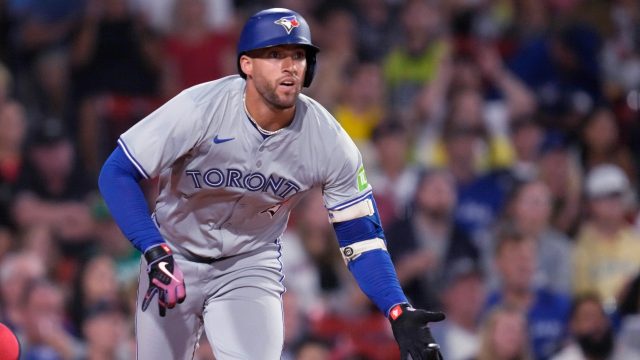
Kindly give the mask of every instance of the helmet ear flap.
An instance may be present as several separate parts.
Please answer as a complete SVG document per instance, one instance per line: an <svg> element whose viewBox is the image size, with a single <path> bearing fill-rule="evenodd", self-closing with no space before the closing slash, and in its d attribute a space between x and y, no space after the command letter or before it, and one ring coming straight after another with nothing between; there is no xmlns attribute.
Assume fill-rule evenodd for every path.
<svg viewBox="0 0 640 360"><path fill-rule="evenodd" d="M307 54L307 66L304 79L303 86L305 87L309 87L313 79L315 74L315 70L317 62L316 55L315 53L311 54Z"/></svg>

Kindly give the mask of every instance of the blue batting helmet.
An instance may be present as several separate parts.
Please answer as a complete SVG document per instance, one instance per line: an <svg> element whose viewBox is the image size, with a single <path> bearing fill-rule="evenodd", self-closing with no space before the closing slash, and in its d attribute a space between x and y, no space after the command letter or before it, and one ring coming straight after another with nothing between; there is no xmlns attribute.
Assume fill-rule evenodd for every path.
<svg viewBox="0 0 640 360"><path fill-rule="evenodd" d="M246 78L246 74L244 74L240 67L239 60L242 55L252 50L260 49L280 45L294 44L303 45L306 51L307 67L304 79L303 86L308 87L312 82L315 70L316 60L316 55L319 50L319 48L312 44L310 29L305 19L298 13L288 9L282 8L271 8L257 13L250 17L244 26L238 43L237 52L237 59L238 71L243 78Z"/></svg>

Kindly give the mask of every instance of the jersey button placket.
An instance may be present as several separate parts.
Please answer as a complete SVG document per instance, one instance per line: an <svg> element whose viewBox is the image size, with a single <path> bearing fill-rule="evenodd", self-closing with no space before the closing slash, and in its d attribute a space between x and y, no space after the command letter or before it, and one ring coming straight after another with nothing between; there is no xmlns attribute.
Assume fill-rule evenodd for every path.
<svg viewBox="0 0 640 360"><path fill-rule="evenodd" d="M259 168L262 166L262 161L258 159L255 164L256 167ZM262 145L258 148L258 152L261 153L263 153L265 149L265 147L266 146ZM258 158L260 155L261 154L256 154L256 158Z"/></svg>

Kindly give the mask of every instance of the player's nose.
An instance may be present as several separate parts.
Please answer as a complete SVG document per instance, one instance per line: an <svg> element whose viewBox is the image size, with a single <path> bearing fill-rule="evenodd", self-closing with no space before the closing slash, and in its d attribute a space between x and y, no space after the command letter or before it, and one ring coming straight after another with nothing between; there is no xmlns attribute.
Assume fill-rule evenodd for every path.
<svg viewBox="0 0 640 360"><path fill-rule="evenodd" d="M296 74L298 70L298 65L296 61L294 60L293 56L287 56L283 58L281 66L282 66L283 71L287 71Z"/></svg>

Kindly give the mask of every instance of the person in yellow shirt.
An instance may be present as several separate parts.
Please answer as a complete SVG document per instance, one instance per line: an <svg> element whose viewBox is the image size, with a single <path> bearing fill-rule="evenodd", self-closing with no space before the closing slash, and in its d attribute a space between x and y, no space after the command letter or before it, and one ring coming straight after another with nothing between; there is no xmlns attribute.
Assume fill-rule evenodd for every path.
<svg viewBox="0 0 640 360"><path fill-rule="evenodd" d="M381 67L374 63L362 62L353 67L353 71L347 74L348 79L345 83L342 91L341 102L333 109L333 113L336 119L359 147L365 142L370 141L374 129L383 119L385 115L384 96L384 82Z"/></svg>
<svg viewBox="0 0 640 360"><path fill-rule="evenodd" d="M609 309L616 305L616 300L625 285L640 269L640 234L626 221L625 217L631 196L631 189L627 176L617 165L605 164L593 168L589 173L586 179L585 188L589 207L590 215L588 219L579 231L573 256L574 264L574 290L576 294L580 294L592 291L598 294L603 300L605 307Z"/></svg>
<svg viewBox="0 0 640 360"><path fill-rule="evenodd" d="M486 106L481 89L467 88L462 88L452 91L450 101L449 112L444 121L441 137L430 144L433 148L423 147L419 151L425 154L418 153L419 161L428 167L433 166L440 167L452 165L453 160L447 145L447 136L454 132L461 130L470 136L469 141L473 137L473 167L480 173L498 169L502 169L512 166L515 162L515 156L512 144L506 129L498 129L505 125L491 126L497 122L487 119ZM499 110L500 116L507 116L506 112ZM503 119L502 123L507 124L507 120Z"/></svg>
<svg viewBox="0 0 640 360"><path fill-rule="evenodd" d="M418 117L415 101L424 87L434 81L442 67L443 61L447 58L451 44L449 40L444 36L444 16L441 7L432 2L423 0L412 0L404 2L398 17L401 33L400 39L382 60L384 78L387 85L389 103L391 111L397 119L411 130Z"/></svg>

